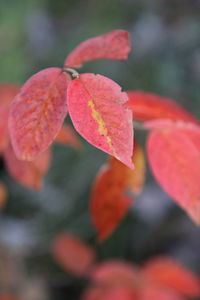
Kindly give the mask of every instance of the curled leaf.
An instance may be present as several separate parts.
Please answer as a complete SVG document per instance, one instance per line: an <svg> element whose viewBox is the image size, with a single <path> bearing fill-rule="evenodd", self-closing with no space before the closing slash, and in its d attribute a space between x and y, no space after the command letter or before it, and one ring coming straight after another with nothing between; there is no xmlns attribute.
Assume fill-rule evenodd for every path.
<svg viewBox="0 0 200 300"><path fill-rule="evenodd" d="M75 128L86 140L96 147L115 157L132 169L133 165L131 157L133 152L133 138L132 117L132 113L121 105L127 101L127 94L121 91L121 87L111 80L101 75L87 74L82 74L80 77L70 82L67 92L68 105L69 113Z"/></svg>
<svg viewBox="0 0 200 300"><path fill-rule="evenodd" d="M53 141L60 130L67 112L66 95L67 87L70 80L69 76L62 72L61 68L49 68L41 71L32 76L24 85L21 89L19 94L15 97L11 107L9 122L10 135L13 147L18 158L24 160L34 160L40 153L48 148Z"/></svg>
<svg viewBox="0 0 200 300"><path fill-rule="evenodd" d="M129 38L128 32L121 30L114 30L110 32L97 37L91 38L83 42L74 49L67 57L64 64L66 68L67 67L77 68L81 67L84 62L92 60L103 59L108 59L121 60L127 59L128 54L131 48Z"/></svg>
<svg viewBox="0 0 200 300"><path fill-rule="evenodd" d="M68 272L70 272L77 276L81 276L85 274L89 269L93 263L95 259L95 254L92 248L85 244L77 237L73 235L68 233L66 234L62 234L58 235L54 241L52 250L54 256L56 260L59 264L62 267Z"/></svg>

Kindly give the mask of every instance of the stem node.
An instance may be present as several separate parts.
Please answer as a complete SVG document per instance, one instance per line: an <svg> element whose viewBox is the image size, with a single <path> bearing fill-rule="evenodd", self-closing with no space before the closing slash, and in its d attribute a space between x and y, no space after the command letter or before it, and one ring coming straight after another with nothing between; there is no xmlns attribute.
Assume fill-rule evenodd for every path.
<svg viewBox="0 0 200 300"><path fill-rule="evenodd" d="M65 68L64 66L63 71L64 72L70 75L71 77L71 79L75 79L79 78L79 74L75 69L69 68Z"/></svg>

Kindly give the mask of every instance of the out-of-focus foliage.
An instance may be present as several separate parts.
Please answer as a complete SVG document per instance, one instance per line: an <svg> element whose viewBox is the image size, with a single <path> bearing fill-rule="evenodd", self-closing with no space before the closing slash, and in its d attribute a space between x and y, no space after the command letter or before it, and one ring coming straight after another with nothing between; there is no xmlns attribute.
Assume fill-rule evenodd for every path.
<svg viewBox="0 0 200 300"><path fill-rule="evenodd" d="M99 300L103 299L110 300L146 300L157 299L162 300L166 299L171 300L183 300L182 296L192 298L200 297L200 279L197 275L186 268L177 261L163 256L152 258L142 266L139 267L121 260L109 260L99 264L94 261L94 253L90 247L74 236L67 233L59 235L55 240L52 254L55 259L65 271L70 272L76 276L82 276L90 279L89 287L84 292L82 299L87 300ZM82 255L82 259L77 266L77 263ZM119 293L120 288L124 291Z"/></svg>
<svg viewBox="0 0 200 300"><path fill-rule="evenodd" d="M143 90L150 91L175 99L196 116L200 117L200 45L199 41L200 31L200 0L115 0L100 1L96 0L77 1L67 0L27 0L14 1L0 0L0 82L23 84L32 74L50 66L61 67L65 57L77 44L89 38L117 28L125 29L130 32L133 50L127 62L98 61L86 63L82 72L94 72L110 77L121 85L126 90ZM50 255L50 245L53 238L61 231L67 230L75 233L94 245L94 231L89 217L88 208L91 186L99 167L105 162L106 155L84 142L81 150L76 152L68 146L54 145L53 163L44 183L44 187L40 193L21 186L9 177L1 161L0 180L8 186L8 201L0 215L0 286L27 300L34 298L45 300L43 281L48 284L48 290L52 299L74 299L78 299L84 282L65 275L54 263ZM102 260L109 258L123 258L132 262L141 262L155 254L166 254L177 257L193 270L200 272L199 258L200 248L199 231L157 186L148 174L147 184L141 195L137 197L134 208L109 240L97 247L98 258ZM136 133L136 137L143 143L144 133Z"/></svg>

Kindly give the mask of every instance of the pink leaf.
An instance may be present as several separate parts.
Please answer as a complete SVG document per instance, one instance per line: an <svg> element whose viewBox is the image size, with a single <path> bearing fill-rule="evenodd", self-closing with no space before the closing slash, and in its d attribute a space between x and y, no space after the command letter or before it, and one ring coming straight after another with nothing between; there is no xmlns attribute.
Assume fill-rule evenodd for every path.
<svg viewBox="0 0 200 300"><path fill-rule="evenodd" d="M190 216L197 224L200 224L200 186L199 182L200 174L200 159L199 150L188 135L185 134L182 129L176 128L175 126L170 128L155 130L148 137L147 149L149 162L152 170L158 182L163 188Z"/></svg>
<svg viewBox="0 0 200 300"><path fill-rule="evenodd" d="M76 129L86 140L96 147L112 155L131 168L133 167L132 159L131 158L133 151L133 140L132 113L127 109L122 107L122 103L127 101L127 94L121 91L121 87L114 82L112 80L100 75L88 74L82 74L79 78L72 81L69 85L67 94L69 114Z"/></svg>
<svg viewBox="0 0 200 300"><path fill-rule="evenodd" d="M128 32L121 30L115 30L100 36L89 39L83 42L74 49L67 57L64 64L66 68L67 67L77 68L81 67L84 62L87 61L99 59L110 59L121 60L127 59L129 52L131 48L129 38Z"/></svg>
<svg viewBox="0 0 200 300"><path fill-rule="evenodd" d="M18 158L24 160L32 160L40 153L48 148L60 130L67 112L66 95L67 87L70 80L69 76L62 72L62 70L58 68L50 68L43 70L34 75L25 83L20 92L15 98L11 107L11 110L9 124L12 144Z"/></svg>

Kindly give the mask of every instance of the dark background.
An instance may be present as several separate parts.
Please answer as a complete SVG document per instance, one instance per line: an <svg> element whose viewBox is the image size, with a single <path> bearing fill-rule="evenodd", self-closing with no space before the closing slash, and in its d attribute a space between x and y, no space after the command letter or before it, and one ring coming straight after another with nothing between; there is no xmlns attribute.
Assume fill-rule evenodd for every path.
<svg viewBox="0 0 200 300"><path fill-rule="evenodd" d="M9 196L7 206L0 214L0 290L10 290L27 300L64 299L79 299L79 294L85 283L66 274L55 264L50 252L50 246L53 238L61 231L72 231L97 249L99 260L114 258L122 258L134 263L141 263L154 255L165 254L174 257L193 270L200 273L200 231L187 216L158 186L147 171L146 185L143 192L136 200L128 215L111 237L101 245L95 245L95 231L91 224L88 208L90 189L96 173L106 159L105 154L81 140L84 150L77 152L70 148L58 145L54 146L54 154L52 166L45 180L44 187L39 193L18 184L6 174L2 161L0 172L1 180L8 186ZM121 85L124 90L137 89L155 92L175 99L196 116L200 116L200 1L196 0L85 0L28 0L0 0L0 82L16 83L23 84L32 74L46 67L61 66L66 56L77 44L86 39L114 29L124 29L129 31L132 42L132 51L127 62L111 61L99 61L87 63L81 72L94 72L110 77ZM136 136L144 146L144 133L136 132Z"/></svg>

